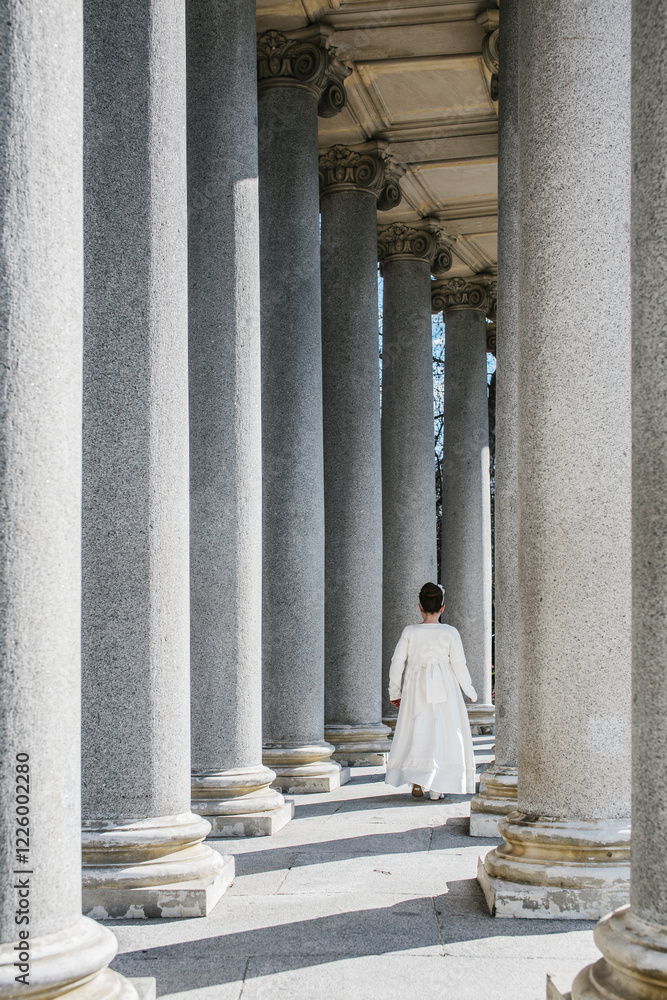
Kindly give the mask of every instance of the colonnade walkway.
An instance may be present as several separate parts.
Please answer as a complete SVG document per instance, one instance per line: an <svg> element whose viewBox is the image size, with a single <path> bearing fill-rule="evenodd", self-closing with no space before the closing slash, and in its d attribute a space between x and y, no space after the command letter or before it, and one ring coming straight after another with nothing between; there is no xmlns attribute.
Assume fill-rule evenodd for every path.
<svg viewBox="0 0 667 1000"><path fill-rule="evenodd" d="M467 836L470 796L449 796L441 802L413 799L406 788L394 791L383 783L383 768L355 768L350 782L332 793L298 796L294 819L274 837L210 842L218 851L236 856L236 880L209 917L200 919L113 922L121 949L111 967L131 977L156 976L158 997L185 1000L340 1000L474 1000L544 1000L546 973L573 977L585 964L599 957L592 938L593 922L501 919L490 917L475 876L478 856L500 841ZM479 757L485 758L484 739L477 738Z"/></svg>

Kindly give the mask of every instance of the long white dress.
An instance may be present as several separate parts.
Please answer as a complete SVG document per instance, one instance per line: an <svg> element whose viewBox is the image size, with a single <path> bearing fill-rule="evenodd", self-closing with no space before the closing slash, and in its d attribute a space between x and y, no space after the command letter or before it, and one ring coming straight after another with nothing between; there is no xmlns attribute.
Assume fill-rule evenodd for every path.
<svg viewBox="0 0 667 1000"><path fill-rule="evenodd" d="M475 768L471 732L461 690L473 701L478 700L467 667L460 635L453 626L434 623L407 626L403 631L391 662L389 682L389 695L391 700L401 699L397 723L387 763L386 783L395 786L412 783L421 785L423 789L443 793L473 793L475 789Z"/></svg>

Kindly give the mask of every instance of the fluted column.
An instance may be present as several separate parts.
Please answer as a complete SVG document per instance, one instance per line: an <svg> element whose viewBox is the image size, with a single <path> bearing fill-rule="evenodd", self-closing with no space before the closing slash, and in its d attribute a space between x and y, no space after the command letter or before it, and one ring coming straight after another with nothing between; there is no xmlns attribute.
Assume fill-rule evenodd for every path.
<svg viewBox="0 0 667 1000"><path fill-rule="evenodd" d="M518 202L519 187L518 166L518 0L503 0L502 27L499 38L500 51L498 141L498 264L496 322L496 412L494 509L495 637L495 759L481 774L479 794L471 800L470 835L475 836L497 836L497 819L516 808L518 769L518 521L517 473L518 349Z"/></svg>
<svg viewBox="0 0 667 1000"><path fill-rule="evenodd" d="M201 843L211 827L190 810L188 464L185 70L185 27L182 4L175 0L124 0L112 6L103 0L86 0L84 160L85 210L85 300L83 414L83 817L84 911L107 917L197 916L209 912L233 877L233 862Z"/></svg>
<svg viewBox="0 0 667 1000"><path fill-rule="evenodd" d="M451 266L451 256L444 239L434 223L427 221L414 226L397 223L379 229L378 250L384 282L382 370L383 596L383 677L384 719L395 720L396 711L388 700L388 677L391 658L403 627L419 620L418 597L423 583L436 581L437 574L433 400L433 364L431 322L431 270L440 275Z"/></svg>
<svg viewBox="0 0 667 1000"><path fill-rule="evenodd" d="M667 261L667 177L663 168L667 154L667 117L663 98L667 90L667 26L661 9L647 0L635 0L632 6L632 267L632 468L633 502L632 550L633 628L632 655L632 816L633 832L630 904L604 918L595 929L595 940L604 957L581 972L572 986L573 1000L664 1000L667 996L667 856L664 849L667 823L667 744L664 721L667 710L667 615L667 521L665 503L667 484L667 417L664 404L664 376L667 363L667 289L663 280Z"/></svg>
<svg viewBox="0 0 667 1000"><path fill-rule="evenodd" d="M472 681L478 695L478 702L467 706L471 726L485 728L493 726L491 643L492 633L492 573L488 408L486 363L487 341L486 315L489 310L492 276L477 275L469 280L455 278L434 283L432 298L434 312L442 309L445 323L445 366L442 495L441 566L442 582L445 589L446 620L460 632Z"/></svg>
<svg viewBox="0 0 667 1000"><path fill-rule="evenodd" d="M383 152L376 144L353 150L337 145L320 156L325 525L325 737L337 748L333 758L348 765L384 764L389 747L389 728L382 723L382 504L377 289L377 202L384 206L399 204L400 191Z"/></svg>
<svg viewBox="0 0 667 1000"><path fill-rule="evenodd" d="M3 113L0 153L3 168L3 209L0 224L2 364L0 368L0 468L2 472L2 504L0 508L0 600L2 668L0 691L0 830L3 891L0 895L0 998L85 996L95 1000L138 1000L133 985L106 967L118 951L114 934L81 914L80 874L81 372L83 309L82 177L82 9L76 0L52 5L29 1L4 6L0 39L4 67L0 85Z"/></svg>
<svg viewBox="0 0 667 1000"><path fill-rule="evenodd" d="M263 526L263 722L264 762L277 773L276 786L287 792L331 791L348 775L329 757L335 748L324 740L324 510L318 152L317 115L334 115L345 103L343 79L349 73L329 46L330 29L318 25L287 34L269 30L258 39L259 101L259 171L262 356Z"/></svg>
<svg viewBox="0 0 667 1000"><path fill-rule="evenodd" d="M259 235L255 10L251 4L229 0L190 0L187 7L188 99L188 264L189 302L191 643L193 809L208 819L214 837L274 834L291 818L293 809L271 785L276 774L262 764L261 702L262 498L261 465L261 406L259 284Z"/></svg>
<svg viewBox="0 0 667 1000"><path fill-rule="evenodd" d="M603 5L537 0L521 7L519 72L521 81L519 242L519 599L519 699L518 808L498 823L504 843L488 855L478 870L489 904L499 916L595 918L627 900L629 869L630 763L630 290L629 273L630 151L630 3L622 0ZM601 49L597 37L601 17L610 28Z"/></svg>

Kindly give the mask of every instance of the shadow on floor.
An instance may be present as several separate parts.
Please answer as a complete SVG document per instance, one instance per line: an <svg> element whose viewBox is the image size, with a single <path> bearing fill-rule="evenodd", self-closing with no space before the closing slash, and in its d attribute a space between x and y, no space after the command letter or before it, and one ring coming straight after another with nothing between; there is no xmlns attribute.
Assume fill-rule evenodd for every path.
<svg viewBox="0 0 667 1000"><path fill-rule="evenodd" d="M390 906L355 910L314 919L301 920L129 952L117 957L111 967L127 976L156 976L158 995L206 988L266 974L266 962L269 958L273 973L333 963L345 958L385 955L419 949L436 956L447 955L447 945L487 938L559 934L573 929L569 921L504 920L491 918L485 909L481 891L476 892L473 886L448 883L451 892L441 896L407 899ZM230 914L230 920L238 921L238 914Z"/></svg>
<svg viewBox="0 0 667 1000"><path fill-rule="evenodd" d="M462 847L478 847L482 853L498 844L499 839L471 838L463 831L458 823L448 824L433 828L425 827L403 831L389 831L343 838L287 845L279 847L259 847L254 851L245 851L235 854L236 876L262 873L296 867L302 867L329 861L341 861L367 856L379 856L402 855ZM233 842L226 840L216 840L212 845L223 854L232 847Z"/></svg>

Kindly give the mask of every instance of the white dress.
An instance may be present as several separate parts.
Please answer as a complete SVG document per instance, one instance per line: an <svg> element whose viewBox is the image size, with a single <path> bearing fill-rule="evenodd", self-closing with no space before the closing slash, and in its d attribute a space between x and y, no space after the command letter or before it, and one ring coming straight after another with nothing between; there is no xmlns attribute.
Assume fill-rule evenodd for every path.
<svg viewBox="0 0 667 1000"><path fill-rule="evenodd" d="M403 631L393 656L390 669L389 694L391 700L401 699L397 723L387 763L386 783L396 787L411 782L433 792L450 793L475 793L475 768L471 732L461 690L473 701L478 700L467 667L460 635L453 626L434 623L407 626Z"/></svg>

